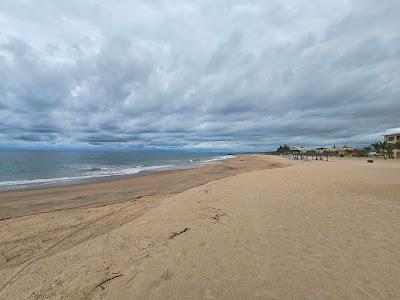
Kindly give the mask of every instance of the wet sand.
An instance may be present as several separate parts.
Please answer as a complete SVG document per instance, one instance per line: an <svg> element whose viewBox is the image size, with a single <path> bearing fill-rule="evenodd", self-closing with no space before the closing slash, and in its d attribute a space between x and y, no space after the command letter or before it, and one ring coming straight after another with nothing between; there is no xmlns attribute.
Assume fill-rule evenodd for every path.
<svg viewBox="0 0 400 300"><path fill-rule="evenodd" d="M103 180L99 182L78 184L66 186L44 188L31 190L27 190L0 192L0 220L10 218L52 211L86 206L107 205L114 203L136 200L142 197L154 195L165 195L174 194L205 183L214 180L239 174L245 172L280 166L280 163L257 159L257 155L244 155L236 158L226 160L212 164L207 164L199 168L158 172L126 178L119 179L114 177L107 181Z"/></svg>
<svg viewBox="0 0 400 300"><path fill-rule="evenodd" d="M201 169L149 175L172 177L160 179L161 188L141 192L135 178L104 183L0 194L1 211L8 210L2 215L8 218L0 221L0 299L283 299L398 299L400 275L400 161L377 161L371 165L360 159L301 162L268 156L242 156L234 160ZM67 199L75 199L71 205ZM29 205L31 197L35 204Z"/></svg>

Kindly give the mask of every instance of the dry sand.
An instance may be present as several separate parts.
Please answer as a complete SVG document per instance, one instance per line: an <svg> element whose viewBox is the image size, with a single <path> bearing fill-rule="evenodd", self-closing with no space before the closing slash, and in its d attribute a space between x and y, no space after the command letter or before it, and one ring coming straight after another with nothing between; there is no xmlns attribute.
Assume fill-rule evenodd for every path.
<svg viewBox="0 0 400 300"><path fill-rule="evenodd" d="M234 160L196 170L180 171L109 182L33 191L0 193L0 207L3 219L0 224L0 299L283 299L400 299L400 161L378 161L371 165L360 159L302 162L267 156L241 156ZM143 193L137 183L138 179L143 183Z"/></svg>

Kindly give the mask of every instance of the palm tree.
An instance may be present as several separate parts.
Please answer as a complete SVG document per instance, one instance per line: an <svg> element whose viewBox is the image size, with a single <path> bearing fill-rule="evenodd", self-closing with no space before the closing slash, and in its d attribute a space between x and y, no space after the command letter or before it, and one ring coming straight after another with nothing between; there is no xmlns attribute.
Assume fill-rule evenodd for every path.
<svg viewBox="0 0 400 300"><path fill-rule="evenodd" d="M380 145L378 141L377 143L371 144L371 147L375 150L373 151L379 154L380 152L380 148L381 150Z"/></svg>
<svg viewBox="0 0 400 300"><path fill-rule="evenodd" d="M397 141L394 145L395 149L399 150L400 152L400 141ZM395 158L400 158L399 153L398 151L397 153L397 157Z"/></svg>
<svg viewBox="0 0 400 300"><path fill-rule="evenodd" d="M393 150L395 149L395 145L393 144L388 143L386 146L386 150L388 158L391 159L393 154Z"/></svg>
<svg viewBox="0 0 400 300"><path fill-rule="evenodd" d="M386 159L387 159L386 152L387 154L387 145L388 145L387 141L381 142L379 140L379 142L372 144L372 146L376 152L380 154Z"/></svg>
<svg viewBox="0 0 400 300"><path fill-rule="evenodd" d="M384 159L387 159L388 149L388 145L387 141L383 141L385 142L378 142L379 144L381 153L384 157Z"/></svg>
<svg viewBox="0 0 400 300"><path fill-rule="evenodd" d="M382 142L379 142L372 144L371 145L375 152L380 154L381 155L386 159L389 158L389 159L393 157L393 151L396 149L400 150L400 143L399 141L394 144L393 143L389 143L386 141ZM365 152L367 147L365 147L364 146Z"/></svg>
<svg viewBox="0 0 400 300"><path fill-rule="evenodd" d="M371 151L371 146L367 146L363 147L361 151L361 155L365 157L368 157Z"/></svg>

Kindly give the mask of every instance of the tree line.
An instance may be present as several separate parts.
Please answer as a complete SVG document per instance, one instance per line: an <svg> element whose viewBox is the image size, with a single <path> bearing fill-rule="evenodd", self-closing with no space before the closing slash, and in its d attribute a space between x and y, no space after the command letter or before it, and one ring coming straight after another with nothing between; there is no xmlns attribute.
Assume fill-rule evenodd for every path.
<svg viewBox="0 0 400 300"><path fill-rule="evenodd" d="M381 142L380 141L367 146L360 149L356 149L358 156L363 157L368 157L374 152L385 159L389 158L393 158L393 151L396 149L400 150L400 142L392 143L388 143L387 141ZM297 149L293 149L288 145L280 145L275 152L275 154L295 154L302 153L306 155L316 155L317 153L321 154L321 152L315 149L305 150L303 152ZM326 155L339 156L339 149L335 148L334 147L334 151L326 149L322 153ZM345 156L351 156L354 150L348 149L344 149L342 154Z"/></svg>

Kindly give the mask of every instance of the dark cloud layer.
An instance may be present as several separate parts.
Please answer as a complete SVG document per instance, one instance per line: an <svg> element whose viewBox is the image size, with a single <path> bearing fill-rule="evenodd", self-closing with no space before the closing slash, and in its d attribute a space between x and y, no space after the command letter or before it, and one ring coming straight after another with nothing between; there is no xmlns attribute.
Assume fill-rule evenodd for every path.
<svg viewBox="0 0 400 300"><path fill-rule="evenodd" d="M34 146L39 145L53 146L158 147L261 149L283 142L306 145L349 143L360 144L372 142L386 132L400 127L400 2L396 0L378 1L373 0L309 1L188 1L118 1L114 4L108 1L25 1L5 0L0 5L0 145Z"/></svg>

